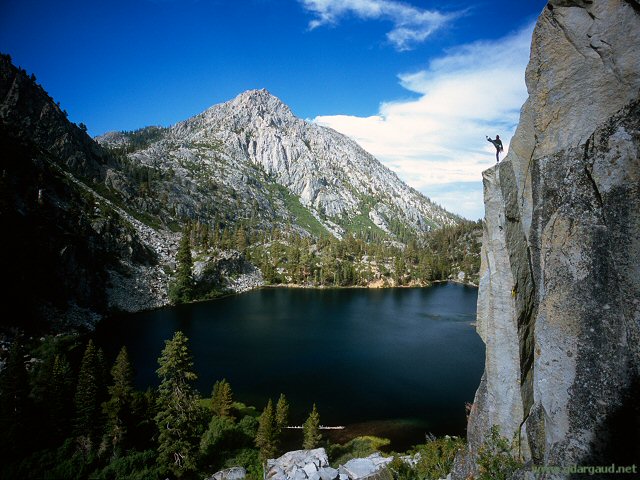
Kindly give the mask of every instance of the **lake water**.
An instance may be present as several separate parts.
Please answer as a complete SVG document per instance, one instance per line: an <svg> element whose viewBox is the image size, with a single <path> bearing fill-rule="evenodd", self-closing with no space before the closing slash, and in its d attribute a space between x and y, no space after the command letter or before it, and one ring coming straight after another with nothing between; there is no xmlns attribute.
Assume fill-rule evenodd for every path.
<svg viewBox="0 0 640 480"><path fill-rule="evenodd" d="M265 289L202 303L180 306L113 318L102 322L98 327L97 340L111 361L122 345L126 345L135 368L137 385L141 388L157 385L157 360L166 340L181 329L189 339L198 377L197 388L208 397L215 381L224 377L230 382L236 399L262 409L269 397L276 400L281 392L287 396L292 410L292 423L301 425L315 401L324 425L347 425L345 432L332 432L339 440L355 434L376 434L392 438L394 447L398 450L423 441L425 433L444 434L465 434L465 402L471 402L483 371L484 346L471 323L475 320L477 289L455 284L441 284L428 288L398 289Z"/></svg>

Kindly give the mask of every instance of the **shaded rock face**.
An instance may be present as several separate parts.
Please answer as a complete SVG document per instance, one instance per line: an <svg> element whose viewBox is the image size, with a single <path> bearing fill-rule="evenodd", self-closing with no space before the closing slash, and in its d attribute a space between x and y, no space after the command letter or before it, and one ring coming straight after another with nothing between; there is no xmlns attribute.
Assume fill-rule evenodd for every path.
<svg viewBox="0 0 640 480"><path fill-rule="evenodd" d="M637 464L640 459L640 412L637 405L640 382L640 48L640 14L636 1L596 0L592 2L551 1L540 16L534 33L527 79L529 95L506 160L483 174L486 210L478 310L478 331L487 345L485 370L468 423L469 450L457 459L453 478L464 478L475 471L476 453L492 425L499 425L503 436L520 438L520 455L525 462L540 465L572 465Z"/></svg>
<svg viewBox="0 0 640 480"><path fill-rule="evenodd" d="M46 154L30 145L19 145L14 137L8 136L0 123L0 150L4 153L0 165L0 222L3 227L3 234L0 238L0 259L7 284L0 297L6 305L20 305L20 315L7 315L0 321L0 325L20 325L34 329L47 328L62 329L91 326L107 311L110 301L104 285L110 286L115 274L129 279L133 268L146 269L155 262L154 253L143 244L129 224L109 206L98 202L94 196L81 188L51 162Z"/></svg>
<svg viewBox="0 0 640 480"><path fill-rule="evenodd" d="M0 59L0 121L5 135L37 145L58 159L69 169L86 178L97 179L104 175L105 167L109 162L109 158L101 147L83 130L67 120L67 115L40 86L35 83L35 77L28 77L25 71L14 68L8 57L3 55Z"/></svg>
<svg viewBox="0 0 640 480"><path fill-rule="evenodd" d="M101 180L112 163L112 158L79 127L69 122L64 113L40 86L22 70L12 65L8 56L0 54L0 199L0 222L4 230L0 240L0 259L7 286L0 297L6 305L20 305L20 315L5 316L0 322L0 327L18 325L39 330L92 327L104 314L113 309L121 310L151 308L162 304L167 277L157 265L159 255L134 225L133 219L92 189Z"/></svg>

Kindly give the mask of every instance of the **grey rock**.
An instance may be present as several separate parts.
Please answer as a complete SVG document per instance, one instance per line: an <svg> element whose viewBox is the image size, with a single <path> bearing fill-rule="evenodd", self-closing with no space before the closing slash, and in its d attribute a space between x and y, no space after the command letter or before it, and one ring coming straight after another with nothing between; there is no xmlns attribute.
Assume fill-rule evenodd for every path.
<svg viewBox="0 0 640 480"><path fill-rule="evenodd" d="M290 478L293 480L306 480L308 477L307 473L303 470L295 470L292 475L288 476L283 472L283 478Z"/></svg>
<svg viewBox="0 0 640 480"><path fill-rule="evenodd" d="M282 474L283 478L295 479L302 479L310 477L311 475L318 474L318 470L329 466L327 454L324 448L317 448L319 449L290 451L276 459L271 459L267 460L265 472L266 478L271 478L275 475Z"/></svg>
<svg viewBox="0 0 640 480"><path fill-rule="evenodd" d="M268 459L265 471L265 478L270 479L295 480L378 480L391 480L391 474L386 467L393 459L393 457L384 457L379 453L375 453L365 458L353 459L337 469L330 466L324 448L310 450L301 450L288 452L277 459Z"/></svg>
<svg viewBox="0 0 640 480"><path fill-rule="evenodd" d="M245 468L241 467L233 467L228 469L222 470L213 474L211 477L208 477L204 480L242 480L246 478L246 472Z"/></svg>
<svg viewBox="0 0 640 480"><path fill-rule="evenodd" d="M308 476L310 476L318 471L318 465L317 465L313 462L304 465L302 469L307 475Z"/></svg>
<svg viewBox="0 0 640 480"><path fill-rule="evenodd" d="M393 460L393 457L384 457L379 453L377 452L365 458L358 458L350 460L343 466L345 472L351 480L358 480L368 478L385 468L387 464Z"/></svg>
<svg viewBox="0 0 640 480"><path fill-rule="evenodd" d="M323 467L325 468L321 468L318 472L322 480L334 480L339 477L338 476L338 470L334 468L330 467Z"/></svg>
<svg viewBox="0 0 640 480"><path fill-rule="evenodd" d="M636 400L640 386L640 236L640 49L640 18L636 2L609 0L586 2L549 1L534 30L527 82L529 97L521 112L520 122L505 161L484 173L485 217L477 329L487 346L485 369L468 422L468 449L457 456L451 477L459 480L477 472L477 453L492 425L500 425L502 436L519 438L521 459L529 465L606 465L617 455L639 458L640 430ZM625 436L625 444L616 441Z"/></svg>

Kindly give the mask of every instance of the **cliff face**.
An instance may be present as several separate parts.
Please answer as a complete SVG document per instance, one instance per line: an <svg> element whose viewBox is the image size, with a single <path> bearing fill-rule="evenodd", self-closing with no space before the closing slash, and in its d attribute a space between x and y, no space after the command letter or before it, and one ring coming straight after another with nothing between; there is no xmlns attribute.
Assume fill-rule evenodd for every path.
<svg viewBox="0 0 640 480"><path fill-rule="evenodd" d="M468 423L469 450L458 458L453 478L465 478L474 471L477 452L492 425L500 425L502 436L519 438L521 458L530 465L587 465L632 464L640 459L640 412L637 405L640 377L640 123L640 4L632 0L603 0L585 1L551 0L540 16L533 35L531 57L526 76L529 97L522 110L520 122L505 161L484 173L485 217L477 328L487 346L485 370Z"/></svg>

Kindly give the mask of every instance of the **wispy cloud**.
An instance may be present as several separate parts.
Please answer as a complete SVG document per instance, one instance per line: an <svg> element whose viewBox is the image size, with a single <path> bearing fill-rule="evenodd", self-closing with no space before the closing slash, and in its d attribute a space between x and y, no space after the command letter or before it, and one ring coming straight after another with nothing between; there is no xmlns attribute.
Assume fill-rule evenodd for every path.
<svg viewBox="0 0 640 480"><path fill-rule="evenodd" d="M481 172L495 163L495 148L484 139L499 133L506 147L516 127L520 109L527 96L523 75L528 61L533 23L520 31L496 41L477 42L452 49L445 55L430 62L425 69L399 75L399 81L404 88L418 95L416 99L381 103L378 115L366 118L344 115L315 117L315 122L335 129L353 138L410 184L451 210L470 218L482 217L481 203L474 209L460 210L464 202L453 202L446 194L446 185L467 191L471 197L478 198L481 190Z"/></svg>
<svg viewBox="0 0 640 480"><path fill-rule="evenodd" d="M316 17L308 23L311 30L325 25L338 23L341 18L351 15L367 20L387 20L392 22L393 28L387 34L387 40L400 51L409 50L417 44L423 42L434 32L459 15L455 13L445 13L434 10L423 9L395 0L299 0L306 10L313 13Z"/></svg>

